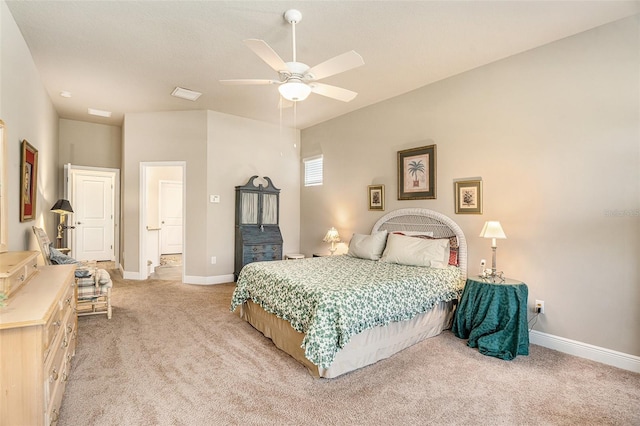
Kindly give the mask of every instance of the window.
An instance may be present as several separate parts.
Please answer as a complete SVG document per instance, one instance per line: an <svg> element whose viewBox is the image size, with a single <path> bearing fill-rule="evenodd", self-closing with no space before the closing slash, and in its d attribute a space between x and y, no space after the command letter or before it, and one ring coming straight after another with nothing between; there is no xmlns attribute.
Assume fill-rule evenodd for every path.
<svg viewBox="0 0 640 426"><path fill-rule="evenodd" d="M323 184L323 156L321 155L319 156L307 158L303 160L304 164L305 173L304 182L304 186L315 186Z"/></svg>

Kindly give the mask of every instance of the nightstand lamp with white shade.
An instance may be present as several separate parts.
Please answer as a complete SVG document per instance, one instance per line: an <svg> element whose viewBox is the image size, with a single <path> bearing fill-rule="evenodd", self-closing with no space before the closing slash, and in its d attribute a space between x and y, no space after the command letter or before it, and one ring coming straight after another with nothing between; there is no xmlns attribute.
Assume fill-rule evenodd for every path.
<svg viewBox="0 0 640 426"><path fill-rule="evenodd" d="M341 241L338 231L333 227L329 229L323 240L325 242L330 242L331 246L329 250L331 255L333 255L336 250L337 249L335 245L336 243Z"/></svg>
<svg viewBox="0 0 640 426"><path fill-rule="evenodd" d="M502 274L497 272L496 259L496 254L497 246L496 239L505 239L507 238L503 230L499 221L486 221L484 226L479 236L485 238L492 238L492 266L491 273L490 277L496 277Z"/></svg>

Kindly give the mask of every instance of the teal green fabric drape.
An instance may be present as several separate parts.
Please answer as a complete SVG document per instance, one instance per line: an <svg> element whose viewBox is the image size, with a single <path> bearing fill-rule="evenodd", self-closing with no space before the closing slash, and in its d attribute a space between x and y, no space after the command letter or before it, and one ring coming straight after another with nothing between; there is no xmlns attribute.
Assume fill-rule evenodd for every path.
<svg viewBox="0 0 640 426"><path fill-rule="evenodd" d="M506 360L511 360L518 355L529 355L529 339L527 319L527 305L528 289L526 284L507 279L504 283L493 283L484 281L480 279L468 279L461 300L454 317L453 332L457 337L468 340L468 346L478 348L479 352L485 355L497 357Z"/></svg>

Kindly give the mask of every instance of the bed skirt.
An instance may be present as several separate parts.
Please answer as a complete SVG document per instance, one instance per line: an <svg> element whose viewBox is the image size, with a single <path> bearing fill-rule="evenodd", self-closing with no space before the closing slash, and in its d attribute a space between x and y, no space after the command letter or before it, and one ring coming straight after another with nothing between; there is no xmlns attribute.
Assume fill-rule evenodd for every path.
<svg viewBox="0 0 640 426"><path fill-rule="evenodd" d="M341 350L337 354L333 363L327 368L320 368L307 359L301 346L304 335L292 328L289 322L263 310L260 306L249 300L240 307L239 312L240 317L248 322L267 337L271 339L276 346L304 365L314 377L333 378L384 359L427 338L432 337L451 327L453 317L454 305L453 301L441 302L432 309L421 314L410 320L391 323L386 326L379 326L365 331L352 337L349 343Z"/></svg>

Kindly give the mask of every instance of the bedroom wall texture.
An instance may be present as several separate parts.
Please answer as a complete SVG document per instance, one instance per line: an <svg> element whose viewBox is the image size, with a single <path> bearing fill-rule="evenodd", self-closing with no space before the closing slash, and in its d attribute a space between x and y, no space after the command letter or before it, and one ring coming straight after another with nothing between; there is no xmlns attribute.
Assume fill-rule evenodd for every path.
<svg viewBox="0 0 640 426"><path fill-rule="evenodd" d="M299 145L299 131L289 132L265 123L210 111L184 111L126 114L123 129L123 226L125 233L123 244L125 273L137 275L139 271L139 184L140 162L173 161L186 161L186 171L185 265L187 276L194 277L201 284L216 282L215 277L227 277L233 274L234 248L234 236L235 186L244 184L252 175L269 176L282 191L280 220L285 250L299 251L299 159L298 155ZM220 195L220 203L209 203L209 195ZM218 258L215 266L209 262L212 256Z"/></svg>
<svg viewBox="0 0 640 426"><path fill-rule="evenodd" d="M0 117L6 124L7 160L8 218L8 250L39 250L31 229L33 225L44 227L50 236L54 234L57 224L58 217L48 211L58 198L57 175L58 148L57 144L58 130L58 116L43 85L28 48L5 2L0 2ZM21 160L21 142L24 138L39 151L38 165L36 213L35 220L24 222L19 221Z"/></svg>
<svg viewBox="0 0 640 426"><path fill-rule="evenodd" d="M336 226L346 244L354 232L367 233L382 213L367 210L367 185L384 184L386 189L386 211L408 207L424 207L444 213L460 223L469 243L469 274L478 274L480 258L491 259L490 241L477 237L485 220L500 220L508 238L498 242L498 269L529 284L529 305L535 299L545 300L545 314L539 318L534 330L640 357L640 193L640 73L639 16L634 16L470 71L321 124L302 131L302 158L320 153L324 155L324 186L301 188L301 249L306 254L327 249L321 238L329 227ZM437 143L437 200L397 201L397 151ZM484 215L455 215L454 210L454 179L482 177L484 186Z"/></svg>
<svg viewBox="0 0 640 426"><path fill-rule="evenodd" d="M58 168L63 169L64 165L70 163L74 165L93 167L120 169L122 157L122 127L65 119L59 119L59 159Z"/></svg>

